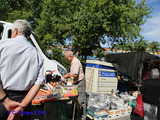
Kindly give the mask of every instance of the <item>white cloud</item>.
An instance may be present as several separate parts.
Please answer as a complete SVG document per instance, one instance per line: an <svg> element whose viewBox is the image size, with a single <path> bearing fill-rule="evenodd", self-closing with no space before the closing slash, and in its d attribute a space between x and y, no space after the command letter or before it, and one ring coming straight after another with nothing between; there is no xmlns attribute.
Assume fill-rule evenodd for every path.
<svg viewBox="0 0 160 120"><path fill-rule="evenodd" d="M146 23L141 27L145 30L142 32L142 34L145 38L145 40L153 41L154 40L160 42L160 21L159 23L160 19L160 13L154 13L154 15L152 15L153 17L148 19Z"/></svg>

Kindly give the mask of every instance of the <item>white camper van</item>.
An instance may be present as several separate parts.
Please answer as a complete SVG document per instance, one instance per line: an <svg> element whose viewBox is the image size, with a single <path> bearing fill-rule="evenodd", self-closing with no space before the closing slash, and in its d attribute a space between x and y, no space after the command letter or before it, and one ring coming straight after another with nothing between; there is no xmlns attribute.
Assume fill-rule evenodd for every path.
<svg viewBox="0 0 160 120"><path fill-rule="evenodd" d="M45 72L44 74L48 73L55 70L56 71L52 73L52 76L58 76L59 78L67 73L66 69L59 63L55 60L50 60L50 59L46 57L44 52L47 52L42 48L40 48L40 42L34 33L32 33L29 40L28 41L32 43L37 49L44 59L44 72ZM11 38L11 34L12 30L11 32L12 27L12 23L4 22L5 21L0 21L0 40L4 40L8 38Z"/></svg>

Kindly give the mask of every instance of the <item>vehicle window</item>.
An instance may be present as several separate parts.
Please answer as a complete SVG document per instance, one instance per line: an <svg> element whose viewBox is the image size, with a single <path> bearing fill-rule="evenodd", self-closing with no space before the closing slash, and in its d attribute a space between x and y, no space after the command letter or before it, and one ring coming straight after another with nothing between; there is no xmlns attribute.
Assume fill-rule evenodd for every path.
<svg viewBox="0 0 160 120"><path fill-rule="evenodd" d="M8 31L8 38L12 38L11 37L12 30L10 28Z"/></svg>
<svg viewBox="0 0 160 120"><path fill-rule="evenodd" d="M0 24L0 41L2 38L4 28L2 24Z"/></svg>

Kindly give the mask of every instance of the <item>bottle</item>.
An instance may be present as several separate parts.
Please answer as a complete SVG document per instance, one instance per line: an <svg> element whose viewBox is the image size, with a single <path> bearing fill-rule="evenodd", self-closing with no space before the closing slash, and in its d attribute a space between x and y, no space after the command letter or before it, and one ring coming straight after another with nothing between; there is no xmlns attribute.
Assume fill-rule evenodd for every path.
<svg viewBox="0 0 160 120"><path fill-rule="evenodd" d="M111 96L115 95L114 94L114 90L112 88L111 92Z"/></svg>

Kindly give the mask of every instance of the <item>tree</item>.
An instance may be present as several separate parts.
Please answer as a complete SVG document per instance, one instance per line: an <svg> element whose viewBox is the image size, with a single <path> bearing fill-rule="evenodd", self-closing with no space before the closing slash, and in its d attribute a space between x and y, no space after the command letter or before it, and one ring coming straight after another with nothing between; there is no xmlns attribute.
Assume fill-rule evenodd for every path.
<svg viewBox="0 0 160 120"><path fill-rule="evenodd" d="M25 4L25 1L19 0L0 0L0 12L1 10L0 20L5 21L7 20L8 22L10 14L14 11L18 11L22 9Z"/></svg>
<svg viewBox="0 0 160 120"><path fill-rule="evenodd" d="M123 50L125 52L129 51L127 52L131 51L132 52L142 51L146 51L148 48L148 41L144 40L143 39L142 37L140 40L136 40L132 42L131 41L129 42L128 40L128 44L124 43L124 41L120 41L117 43L112 45L112 49L117 50Z"/></svg>
<svg viewBox="0 0 160 120"><path fill-rule="evenodd" d="M95 53L94 54L96 57L97 58L100 60L102 60L102 57L103 59L105 55L104 51L106 50L102 49L97 49Z"/></svg>
<svg viewBox="0 0 160 120"><path fill-rule="evenodd" d="M140 39L142 40L136 41L134 43L134 51L146 51L148 47L148 41L144 40Z"/></svg>
<svg viewBox="0 0 160 120"><path fill-rule="evenodd" d="M140 35L140 31L142 30L140 26L144 24L146 22L146 18L145 21L143 18L146 16L147 17L145 18L152 17L148 15L152 12L153 9L151 8L147 8L147 4L145 4L145 0L144 0L141 2L136 4L136 2L134 1L130 1L122 1L122 6L117 0L115 4L117 5L113 11L115 11L113 16L111 17L113 20L114 21L110 24L113 24L111 29L110 32L111 32L109 36L108 34L108 38L111 42L111 47L115 49L121 49L125 51L137 51L136 47L138 44L139 43L141 44L143 40L143 36ZM119 11L119 12L117 11L118 9ZM119 3L119 7L118 5Z"/></svg>
<svg viewBox="0 0 160 120"><path fill-rule="evenodd" d="M152 11L152 8L147 8L147 4L145 4L145 0L139 3L136 3L136 0L39 0L35 1L29 0L25 0L22 2L16 1L20 7L17 8L12 5L8 12L5 13L9 16L7 17L7 21L12 21L18 18L26 19L31 22L32 27L34 32L38 35L43 44L47 49L54 44L58 44L65 45L66 39L70 40L73 47L72 50L79 53L79 56L81 56L85 59L89 56L93 55L92 51L96 51L97 49L101 49L100 43L106 43L107 40L111 41L112 45L121 43L126 50L132 49L133 42L141 37L140 33L141 29L140 26L144 24L149 15Z"/></svg>
<svg viewBox="0 0 160 120"><path fill-rule="evenodd" d="M144 24L145 22L144 17L150 17L149 14L152 11L151 8L147 8L147 5L145 4L145 0L137 4L136 3L135 1L131 0L126 1L124 0L118 0L114 1L110 0L84 0L84 1L80 3L80 7L73 12L72 11L73 17L73 21L71 18L69 22L71 26L69 30L74 51L78 51L80 55L84 56L85 60L88 55L91 56L93 55L93 50L98 50L96 49L101 48L100 43L100 42L105 43L106 41L105 36L107 36L112 43L117 43L122 42L124 46L124 49L128 50L132 48L134 40L135 40L142 37L139 32L141 31L141 30L140 26Z"/></svg>
<svg viewBox="0 0 160 120"><path fill-rule="evenodd" d="M70 68L70 62L66 59L64 55L62 55L62 50L59 46L58 48L58 45L54 45L56 46L52 46L54 47L50 49L52 50L51 58L57 61L63 65L66 69L68 72Z"/></svg>
<svg viewBox="0 0 160 120"><path fill-rule="evenodd" d="M160 49L160 43L156 41L151 41L153 42L149 43L148 48L149 46L149 50L151 50L154 55L156 51L157 52L157 54Z"/></svg>

